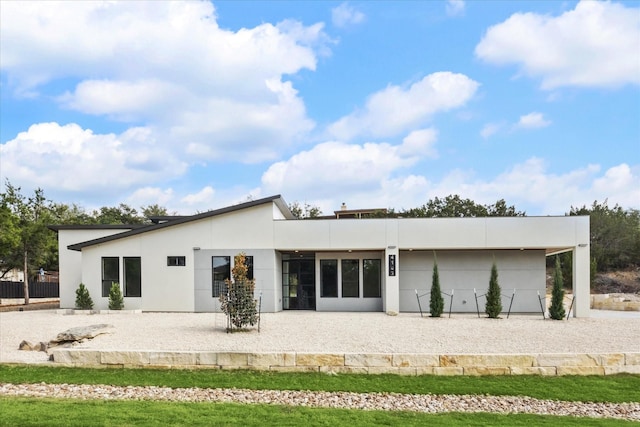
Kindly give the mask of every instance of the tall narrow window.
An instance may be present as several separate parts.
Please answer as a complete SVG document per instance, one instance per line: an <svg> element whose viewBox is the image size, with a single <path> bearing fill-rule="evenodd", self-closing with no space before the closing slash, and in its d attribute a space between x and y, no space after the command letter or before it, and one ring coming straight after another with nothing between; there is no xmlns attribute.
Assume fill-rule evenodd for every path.
<svg viewBox="0 0 640 427"><path fill-rule="evenodd" d="M320 273L321 297L338 297L338 277L337 260L332 260L324 259L320 261L320 265L321 271Z"/></svg>
<svg viewBox="0 0 640 427"><path fill-rule="evenodd" d="M119 283L119 257L102 257L102 297L108 297L109 293L112 283Z"/></svg>
<svg viewBox="0 0 640 427"><path fill-rule="evenodd" d="M226 287L225 280L229 280L231 275L231 263L230 256L213 256L212 258L213 278L212 276L213 282L212 297L219 297L221 293L226 292Z"/></svg>
<svg viewBox="0 0 640 427"><path fill-rule="evenodd" d="M247 277L250 281L254 279L254 261L253 256L245 256L245 263L247 267Z"/></svg>
<svg viewBox="0 0 640 427"><path fill-rule="evenodd" d="M123 261L124 269L124 297L141 297L141 257L124 257Z"/></svg>
<svg viewBox="0 0 640 427"><path fill-rule="evenodd" d="M381 259L363 259L363 295L365 298L370 297L374 297L378 298L381 297Z"/></svg>
<svg viewBox="0 0 640 427"><path fill-rule="evenodd" d="M359 259L344 259L341 261L342 271L342 297L352 297L359 298Z"/></svg>

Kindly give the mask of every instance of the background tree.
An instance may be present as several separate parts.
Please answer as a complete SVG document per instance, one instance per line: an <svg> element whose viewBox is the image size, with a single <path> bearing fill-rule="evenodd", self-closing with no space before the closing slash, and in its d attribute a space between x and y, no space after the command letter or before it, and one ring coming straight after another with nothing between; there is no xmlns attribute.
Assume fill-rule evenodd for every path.
<svg viewBox="0 0 640 427"><path fill-rule="evenodd" d="M568 215L590 215L590 247L591 255L595 260L598 271L604 272L616 269L624 269L637 266L640 262L640 211L635 209L625 210L616 204L613 208L609 208L606 200L602 203L594 201L591 207L583 206L579 208L572 207Z"/></svg>
<svg viewBox="0 0 640 427"><path fill-rule="evenodd" d="M515 206L508 206L503 199L498 200L494 205L486 205L478 204L469 199L463 199L457 195L449 195L442 199L437 197L431 199L425 204L419 207L402 211L398 216L405 217L477 217L500 216L525 216L525 212L516 210Z"/></svg>
<svg viewBox="0 0 640 427"><path fill-rule="evenodd" d="M145 222L145 218L138 214L137 210L124 203L120 203L117 207L102 207L98 210L93 210L93 216L98 224L141 224Z"/></svg>
<svg viewBox="0 0 640 427"><path fill-rule="evenodd" d="M562 271L559 258L557 255L555 259L554 280L552 292L551 303L549 310L550 317L555 320L562 320L566 314L564 308L564 288Z"/></svg>
<svg viewBox="0 0 640 427"><path fill-rule="evenodd" d="M439 278L438 268L436 256L434 251L434 261L432 277L432 283L430 295L430 309L431 317L440 317L443 312L444 308L444 300L442 296L440 283Z"/></svg>
<svg viewBox="0 0 640 427"><path fill-rule="evenodd" d="M247 278L248 270L246 262L246 256L243 252L234 257L234 266L232 270L232 274L233 280L226 280L227 292L220 293L221 310L227 315L230 322L230 332L235 328L242 329L248 325L254 326L258 321L257 302L254 297L255 285L255 280Z"/></svg>
<svg viewBox="0 0 640 427"><path fill-rule="evenodd" d="M156 216L168 216L169 214L166 208L156 204L153 205L150 205L141 207L142 216L146 222L148 222L148 218Z"/></svg>
<svg viewBox="0 0 640 427"><path fill-rule="evenodd" d="M288 205L291 212L296 219L318 218L322 213L322 212L318 206L311 205L305 202L302 206L298 201L296 201Z"/></svg>
<svg viewBox="0 0 640 427"><path fill-rule="evenodd" d="M46 254L48 231L46 225L49 218L48 211L48 202L45 198L42 189L36 189L32 197L26 197L21 194L19 187L15 187L7 180L5 192L0 194L0 215L3 221L2 242L8 244L0 249L0 263L3 274L13 269L23 270L24 276L24 296L25 304L29 304L29 291L28 286L29 280L37 277L37 271L47 263ZM7 229L3 230L6 224Z"/></svg>
<svg viewBox="0 0 640 427"><path fill-rule="evenodd" d="M488 291L486 295L486 306L485 311L489 318L498 318L502 310L501 295L501 290L500 286L498 282L498 273L497 268L495 260L492 265L489 287Z"/></svg>

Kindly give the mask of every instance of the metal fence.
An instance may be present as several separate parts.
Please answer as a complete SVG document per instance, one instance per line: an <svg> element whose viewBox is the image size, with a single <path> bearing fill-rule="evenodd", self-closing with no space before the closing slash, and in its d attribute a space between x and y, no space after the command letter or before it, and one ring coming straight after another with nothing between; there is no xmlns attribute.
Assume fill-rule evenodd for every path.
<svg viewBox="0 0 640 427"><path fill-rule="evenodd" d="M29 282L29 298L59 298L59 282L34 282ZM7 299L24 298L24 282L0 281L0 298Z"/></svg>

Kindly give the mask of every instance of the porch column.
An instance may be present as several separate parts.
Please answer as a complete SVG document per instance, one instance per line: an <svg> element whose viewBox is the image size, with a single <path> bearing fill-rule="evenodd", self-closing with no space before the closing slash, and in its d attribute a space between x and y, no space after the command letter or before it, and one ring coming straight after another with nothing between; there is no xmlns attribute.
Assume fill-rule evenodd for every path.
<svg viewBox="0 0 640 427"><path fill-rule="evenodd" d="M590 252L589 245L587 244L583 247L579 245L574 248L573 253L573 295L575 296L574 309L574 317L590 317Z"/></svg>
<svg viewBox="0 0 640 427"><path fill-rule="evenodd" d="M386 272L383 303L383 310L389 315L397 315L399 312L399 251L397 246L393 245L387 247L385 251L385 261L386 265L385 272Z"/></svg>
<svg viewBox="0 0 640 427"><path fill-rule="evenodd" d="M573 250L573 293L575 297L574 308L574 317L590 317L590 220L588 216L580 218L580 222L576 224L576 245Z"/></svg>

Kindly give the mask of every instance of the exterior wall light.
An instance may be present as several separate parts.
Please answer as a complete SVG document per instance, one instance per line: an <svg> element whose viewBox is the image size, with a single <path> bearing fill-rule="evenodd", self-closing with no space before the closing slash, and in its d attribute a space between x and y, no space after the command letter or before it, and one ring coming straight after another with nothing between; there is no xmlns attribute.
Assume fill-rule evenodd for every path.
<svg viewBox="0 0 640 427"><path fill-rule="evenodd" d="M582 243L577 246L581 247L585 247L588 245L586 243Z"/></svg>
<svg viewBox="0 0 640 427"><path fill-rule="evenodd" d="M198 247L193 247L194 252L195 251L198 251L202 248Z"/></svg>

